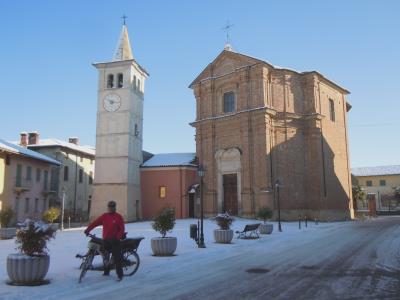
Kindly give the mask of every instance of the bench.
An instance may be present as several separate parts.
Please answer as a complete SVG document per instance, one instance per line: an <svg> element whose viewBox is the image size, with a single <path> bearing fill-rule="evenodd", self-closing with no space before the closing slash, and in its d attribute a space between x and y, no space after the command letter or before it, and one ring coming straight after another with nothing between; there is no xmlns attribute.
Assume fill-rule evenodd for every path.
<svg viewBox="0 0 400 300"><path fill-rule="evenodd" d="M245 225L243 231L236 231L237 235L238 234L237 238L249 239L254 238L252 239L259 238L258 229L261 223L256 223L254 224L249 224Z"/></svg>

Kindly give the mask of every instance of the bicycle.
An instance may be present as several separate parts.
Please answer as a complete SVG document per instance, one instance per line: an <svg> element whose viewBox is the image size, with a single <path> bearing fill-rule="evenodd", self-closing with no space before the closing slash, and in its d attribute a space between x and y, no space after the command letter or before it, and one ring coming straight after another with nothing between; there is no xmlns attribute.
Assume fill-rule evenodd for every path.
<svg viewBox="0 0 400 300"><path fill-rule="evenodd" d="M113 257L105 248L103 239L99 238L92 234L87 235L92 239L88 243L88 251L85 255L77 254L76 258L82 259L82 262L80 266L81 272L79 278L79 284L86 274L88 270L93 270L93 260L96 255L101 255L103 262L103 267L110 269L114 267ZM123 276L131 276L136 273L138 269L140 264L140 259L137 250L141 241L145 237L137 237L133 238L126 238L121 241L122 260Z"/></svg>

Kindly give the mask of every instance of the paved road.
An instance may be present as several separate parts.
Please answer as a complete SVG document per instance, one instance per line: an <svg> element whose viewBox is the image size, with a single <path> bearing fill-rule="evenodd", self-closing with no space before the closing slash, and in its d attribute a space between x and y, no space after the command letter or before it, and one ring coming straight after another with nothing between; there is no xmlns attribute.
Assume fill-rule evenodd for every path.
<svg viewBox="0 0 400 300"><path fill-rule="evenodd" d="M230 253L222 260L201 260L201 263L192 263L188 265L179 265L173 270L159 270L159 276L152 276L152 282L140 282L140 288L125 288L103 296L105 300L113 295L115 299L166 299L359 299L400 299L400 217L382 217L373 221L346 223L326 232L326 234L302 243L293 243L289 240L275 249L262 250L260 246L252 247L248 251L240 253Z"/></svg>

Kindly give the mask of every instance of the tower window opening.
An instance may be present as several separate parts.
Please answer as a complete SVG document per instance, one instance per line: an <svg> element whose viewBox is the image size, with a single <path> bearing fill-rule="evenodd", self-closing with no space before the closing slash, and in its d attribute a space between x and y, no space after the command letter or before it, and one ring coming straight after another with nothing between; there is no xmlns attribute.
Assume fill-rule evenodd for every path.
<svg viewBox="0 0 400 300"><path fill-rule="evenodd" d="M123 86L123 75L124 74L120 73L118 75L118 81L117 86L118 88L122 88Z"/></svg>
<svg viewBox="0 0 400 300"><path fill-rule="evenodd" d="M114 76L113 74L109 74L107 78L107 88L113 88L114 86Z"/></svg>
<svg viewBox="0 0 400 300"><path fill-rule="evenodd" d="M137 80L136 75L134 75L133 80L133 87L135 91L137 87L136 80Z"/></svg>

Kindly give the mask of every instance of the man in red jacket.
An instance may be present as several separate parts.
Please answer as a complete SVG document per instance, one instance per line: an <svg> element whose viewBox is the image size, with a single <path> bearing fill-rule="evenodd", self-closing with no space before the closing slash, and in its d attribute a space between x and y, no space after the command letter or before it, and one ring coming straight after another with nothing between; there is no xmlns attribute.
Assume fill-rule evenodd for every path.
<svg viewBox="0 0 400 300"><path fill-rule="evenodd" d="M112 253L114 259L118 281L122 280L123 275L122 264L122 257L120 240L122 239L125 232L124 222L123 218L120 214L116 212L116 201L108 201L108 212L102 215L91 223L84 232L87 236L91 230L98 226L103 225L103 229L102 236L103 234L104 245L107 250ZM108 266L105 266L104 275L109 275L110 270L109 270Z"/></svg>

